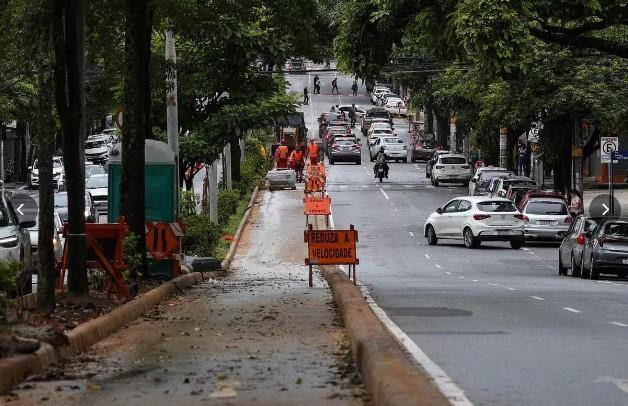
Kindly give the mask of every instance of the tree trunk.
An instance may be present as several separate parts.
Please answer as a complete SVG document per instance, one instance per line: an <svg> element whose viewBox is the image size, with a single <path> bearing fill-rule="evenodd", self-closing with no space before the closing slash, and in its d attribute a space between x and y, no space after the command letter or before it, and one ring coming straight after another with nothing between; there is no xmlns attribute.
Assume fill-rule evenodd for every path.
<svg viewBox="0 0 628 406"><path fill-rule="evenodd" d="M150 84L150 73L151 41L152 24L151 1L147 0L125 0L126 21L124 75L124 126L122 143L121 211L124 215L129 226L130 231L140 237L136 248L143 257L143 269L146 270L146 252L144 235L145 223L145 139L151 138L150 105L151 101Z"/></svg>
<svg viewBox="0 0 628 406"><path fill-rule="evenodd" d="M38 279L37 300L39 310L50 312L55 309L55 282L57 275L53 244L54 232L54 196L52 170L52 158L54 153L55 133L55 125L52 113L53 107L53 86L52 57L51 53L52 43L49 21L49 12L43 11L44 15L40 39L38 69L38 98L36 123L39 147L37 153L39 176L38 250L37 257L37 271Z"/></svg>
<svg viewBox="0 0 628 406"><path fill-rule="evenodd" d="M231 164L232 178L232 182L241 182L241 154L240 145L237 139L230 143L231 157Z"/></svg>
<svg viewBox="0 0 628 406"><path fill-rule="evenodd" d="M70 254L68 258L68 290L75 294L86 294L88 290L87 274L85 265L86 257L85 232L85 178L84 149L85 127L85 16L84 0L75 0L70 4L64 1L56 0L55 4L53 25L54 31L55 65L55 96L57 108L63 131L63 150L65 177L68 199L68 234L66 240Z"/></svg>

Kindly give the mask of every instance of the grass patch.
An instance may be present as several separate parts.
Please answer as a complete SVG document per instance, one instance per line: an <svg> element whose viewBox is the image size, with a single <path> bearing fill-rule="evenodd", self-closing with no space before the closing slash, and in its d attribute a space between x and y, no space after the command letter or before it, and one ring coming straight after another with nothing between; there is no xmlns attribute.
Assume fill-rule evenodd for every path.
<svg viewBox="0 0 628 406"><path fill-rule="evenodd" d="M248 206L252 193L252 191L245 194L239 201L235 214L231 215L227 224L224 229L224 236L234 236ZM229 250L232 241L221 238L215 250L216 257L221 260L225 258Z"/></svg>

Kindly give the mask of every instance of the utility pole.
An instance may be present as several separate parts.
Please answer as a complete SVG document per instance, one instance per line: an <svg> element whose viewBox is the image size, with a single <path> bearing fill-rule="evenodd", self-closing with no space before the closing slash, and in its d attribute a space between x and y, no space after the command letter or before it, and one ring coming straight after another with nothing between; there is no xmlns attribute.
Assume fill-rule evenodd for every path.
<svg viewBox="0 0 628 406"><path fill-rule="evenodd" d="M457 145L456 138L456 119L455 115L452 114L450 118L450 151L452 152L456 152Z"/></svg>
<svg viewBox="0 0 628 406"><path fill-rule="evenodd" d="M223 175L225 187L228 191L232 189L232 181L231 158L231 148L230 143L225 146L223 151L224 159L224 165L225 171Z"/></svg>
<svg viewBox="0 0 628 406"><path fill-rule="evenodd" d="M499 166L506 169L507 163L507 127L501 127L499 135Z"/></svg>
<svg viewBox="0 0 628 406"><path fill-rule="evenodd" d="M212 162L209 168L209 213L211 221L215 224L219 223L218 222L218 213L217 200L218 178L218 159Z"/></svg>
<svg viewBox="0 0 628 406"><path fill-rule="evenodd" d="M178 190L178 184L180 176L179 171L178 119L177 84L176 57L175 41L172 30L167 30L165 34L166 38L165 52L166 66L167 100L167 127L168 145L175 155L175 174L174 178L175 186L175 190ZM178 202L178 192L176 198Z"/></svg>
<svg viewBox="0 0 628 406"><path fill-rule="evenodd" d="M245 145L246 147L245 141L245 137L241 137L239 140L240 154L240 160L241 164L243 164L245 160Z"/></svg>

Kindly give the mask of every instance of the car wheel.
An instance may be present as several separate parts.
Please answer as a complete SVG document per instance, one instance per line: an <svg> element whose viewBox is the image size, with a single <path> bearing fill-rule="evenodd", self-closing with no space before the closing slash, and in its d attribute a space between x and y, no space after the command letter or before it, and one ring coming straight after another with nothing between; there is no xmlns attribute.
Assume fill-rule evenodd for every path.
<svg viewBox="0 0 628 406"><path fill-rule="evenodd" d="M407 157L406 159L405 157L402 161L403 163L407 163L408 161Z"/></svg>
<svg viewBox="0 0 628 406"><path fill-rule="evenodd" d="M473 234L472 230L468 227L466 227L463 232L463 237L464 243L466 248L473 249L478 248L481 242L477 240L477 239Z"/></svg>
<svg viewBox="0 0 628 406"><path fill-rule="evenodd" d="M357 166L358 165L361 165L363 163L361 162L363 161L360 160L356 161Z"/></svg>
<svg viewBox="0 0 628 406"><path fill-rule="evenodd" d="M332 159L329 159L329 163L332 165L336 164L334 163L336 162Z"/></svg>
<svg viewBox="0 0 628 406"><path fill-rule="evenodd" d="M519 249L523 247L524 243L523 241L515 240L511 241L510 242L511 248L515 249Z"/></svg>
<svg viewBox="0 0 628 406"><path fill-rule="evenodd" d="M463 186L468 188L469 185L469 181L464 181L463 184Z"/></svg>
<svg viewBox="0 0 628 406"><path fill-rule="evenodd" d="M591 258L591 265L589 271L588 271L590 279L595 280L599 279L600 273L595 269L594 264L593 258Z"/></svg>
<svg viewBox="0 0 628 406"><path fill-rule="evenodd" d="M571 260L571 276L575 277L579 277L581 276L582 268L576 264L572 253Z"/></svg>
<svg viewBox="0 0 628 406"><path fill-rule="evenodd" d="M427 233L427 237L428 245L436 245L438 240L437 235L436 237L435 231L431 225L428 225L426 235Z"/></svg>
<svg viewBox="0 0 628 406"><path fill-rule="evenodd" d="M431 178L430 172L429 174L426 168L426 176L425 174L426 178Z"/></svg>
<svg viewBox="0 0 628 406"><path fill-rule="evenodd" d="M559 250L558 261L558 275L561 276L565 275L567 274L567 270L565 268L562 264L562 259Z"/></svg>
<svg viewBox="0 0 628 406"><path fill-rule="evenodd" d="M432 175L431 179L432 185L436 187L440 186L439 185L439 183Z"/></svg>

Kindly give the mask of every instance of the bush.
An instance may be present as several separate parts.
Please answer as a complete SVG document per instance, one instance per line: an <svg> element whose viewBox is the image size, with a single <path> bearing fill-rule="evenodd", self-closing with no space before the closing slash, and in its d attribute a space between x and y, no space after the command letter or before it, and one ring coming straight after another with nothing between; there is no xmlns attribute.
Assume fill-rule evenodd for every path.
<svg viewBox="0 0 628 406"><path fill-rule="evenodd" d="M236 213L240 198L240 192L237 190L223 190L218 190L218 221L221 226L225 226L229 221L230 216Z"/></svg>
<svg viewBox="0 0 628 406"><path fill-rule="evenodd" d="M17 275L23 265L19 262L0 261L0 292L5 292L8 296L15 293L17 288Z"/></svg>
<svg viewBox="0 0 628 406"><path fill-rule="evenodd" d="M201 197L193 191L180 190L179 199L179 216L195 215L197 206L200 203Z"/></svg>
<svg viewBox="0 0 628 406"><path fill-rule="evenodd" d="M222 235L222 227L216 224L212 223L208 215L199 215L197 216L188 216L183 219L186 229L182 241L184 251L187 255L198 256L212 256L215 248Z"/></svg>

